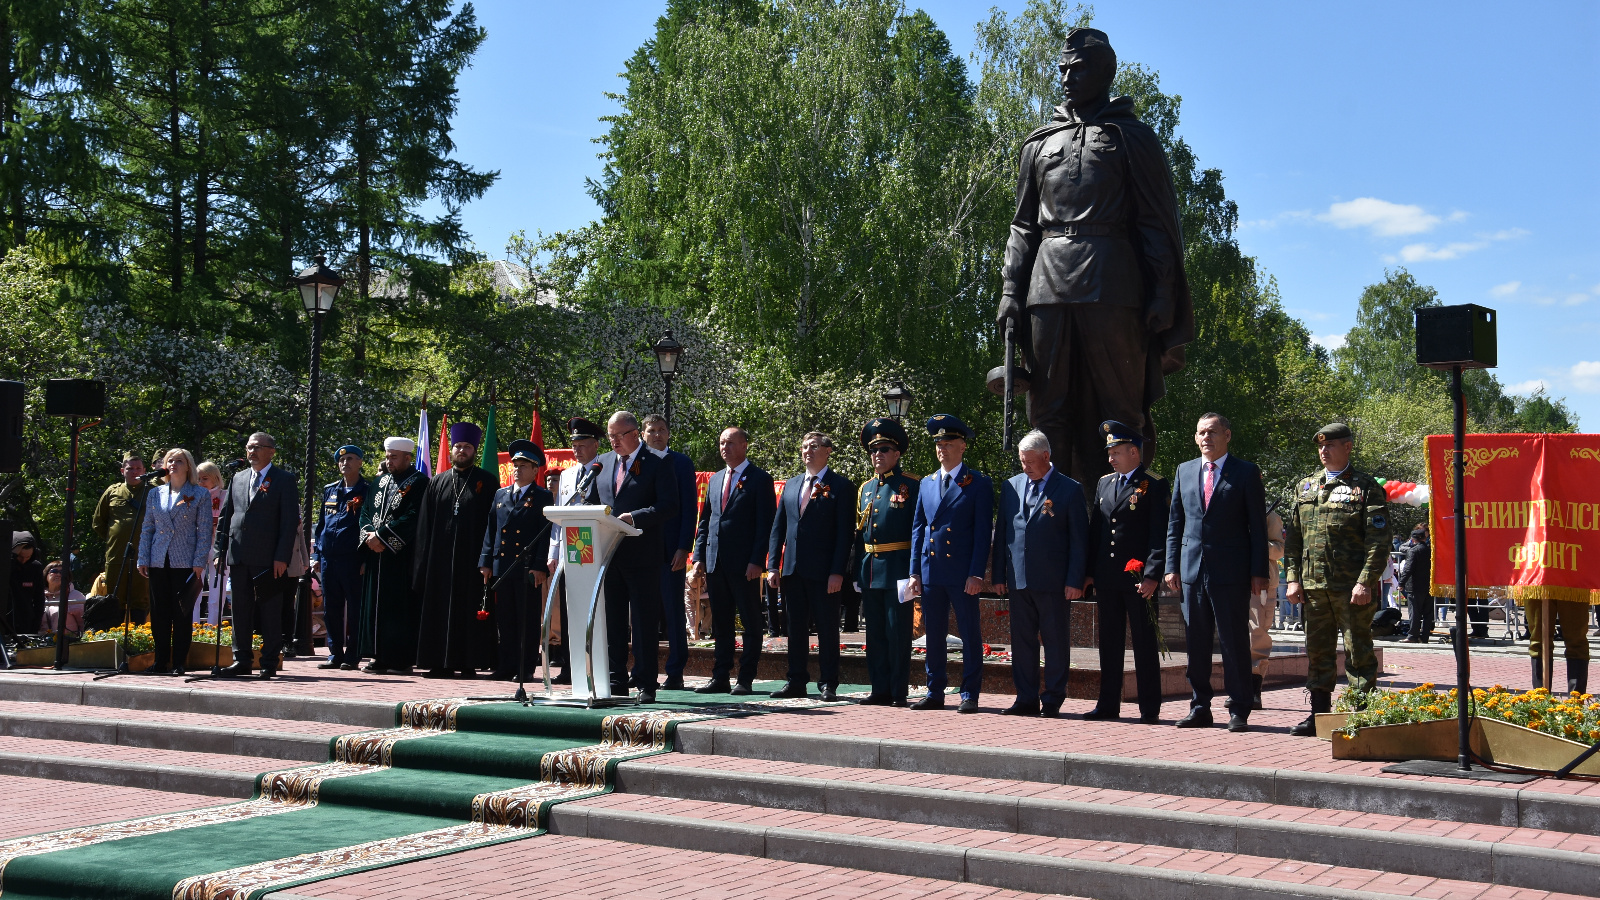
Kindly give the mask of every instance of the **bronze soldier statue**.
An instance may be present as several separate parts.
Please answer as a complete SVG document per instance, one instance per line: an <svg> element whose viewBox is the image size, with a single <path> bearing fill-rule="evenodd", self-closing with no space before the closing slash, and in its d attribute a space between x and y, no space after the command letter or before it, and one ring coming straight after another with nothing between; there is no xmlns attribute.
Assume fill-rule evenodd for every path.
<svg viewBox="0 0 1600 900"><path fill-rule="evenodd" d="M1144 461L1153 455L1155 432L1148 410L1164 393L1164 376L1182 369L1184 345L1194 337L1193 310L1183 266L1183 242L1176 195L1165 154L1154 132L1136 117L1131 98L1110 96L1117 58L1103 31L1077 27L1069 32L1058 63L1064 99L1048 124L1029 134L1021 150L1016 212L1005 254L1002 300L997 318L1002 333L1010 320L1032 371L1028 405L1029 422L1048 436L1055 463L1082 484L1094 484L1109 468L1099 424L1107 419L1127 423L1144 433Z"/></svg>

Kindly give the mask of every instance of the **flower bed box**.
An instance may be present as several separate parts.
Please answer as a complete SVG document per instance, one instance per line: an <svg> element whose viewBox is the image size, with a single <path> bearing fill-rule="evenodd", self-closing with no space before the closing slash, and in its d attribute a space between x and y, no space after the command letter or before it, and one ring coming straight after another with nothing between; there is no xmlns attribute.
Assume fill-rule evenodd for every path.
<svg viewBox="0 0 1600 900"><path fill-rule="evenodd" d="M105 640L70 644L68 648L68 663L69 667L115 669L120 664L121 658L117 640ZM56 655L55 646L16 651L14 661L19 667L54 667Z"/></svg>
<svg viewBox="0 0 1600 900"><path fill-rule="evenodd" d="M1452 761L1457 759L1459 744L1458 720L1452 718L1425 722L1363 727L1349 740L1335 734L1332 743L1332 758L1345 759L1399 761L1417 759ZM1474 753L1489 762L1520 767L1552 770L1561 769L1586 749L1587 745L1495 719L1474 718L1469 733L1469 745ZM1600 755L1596 755L1574 770L1576 774L1600 775Z"/></svg>

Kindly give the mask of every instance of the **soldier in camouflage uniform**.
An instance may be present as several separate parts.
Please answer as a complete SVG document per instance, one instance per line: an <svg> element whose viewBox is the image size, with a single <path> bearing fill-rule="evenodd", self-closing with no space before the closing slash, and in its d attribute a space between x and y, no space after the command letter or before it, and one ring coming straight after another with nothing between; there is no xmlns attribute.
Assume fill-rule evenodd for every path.
<svg viewBox="0 0 1600 900"><path fill-rule="evenodd" d="M1330 711L1335 675L1338 630L1343 629L1347 656L1346 671L1349 690L1363 695L1372 688L1378 672L1371 637L1371 602L1377 593L1391 539L1384 490L1372 477L1349 467L1354 438L1348 425L1336 422L1317 431L1316 440L1324 470L1300 482L1285 522L1285 562L1288 601L1303 602L1312 714L1290 730L1296 736L1315 736L1315 713Z"/></svg>

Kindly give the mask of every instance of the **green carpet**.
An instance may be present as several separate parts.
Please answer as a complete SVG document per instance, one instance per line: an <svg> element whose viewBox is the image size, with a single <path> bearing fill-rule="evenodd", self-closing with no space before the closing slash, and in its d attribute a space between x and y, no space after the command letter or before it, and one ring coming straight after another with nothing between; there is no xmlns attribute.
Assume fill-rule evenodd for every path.
<svg viewBox="0 0 1600 900"><path fill-rule="evenodd" d="M552 805L610 792L619 761L670 751L677 722L821 705L814 701L769 701L762 693L741 697L658 692L656 704L595 710L567 707L525 707L511 702L425 701L398 705L396 729L347 735L330 741L330 763L261 774L252 801L129 821L71 829L0 843L0 896L7 900L117 897L133 900L245 900L331 877L542 834Z"/></svg>

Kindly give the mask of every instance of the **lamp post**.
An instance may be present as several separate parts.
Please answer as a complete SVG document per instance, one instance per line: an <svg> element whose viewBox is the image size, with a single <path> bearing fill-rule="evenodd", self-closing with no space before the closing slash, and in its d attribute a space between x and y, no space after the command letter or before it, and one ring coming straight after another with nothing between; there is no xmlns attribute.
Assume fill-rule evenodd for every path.
<svg viewBox="0 0 1600 900"><path fill-rule="evenodd" d="M310 364L308 426L304 472L303 529L306 542L306 557L310 560L315 490L315 465L317 449L320 380L320 360L324 321L344 280L325 265L325 256L318 254L313 259L313 264L291 280L299 288L304 308L310 317L312 325L312 343ZM294 648L296 654L312 655L311 574L309 569L302 577L296 593Z"/></svg>
<svg viewBox="0 0 1600 900"><path fill-rule="evenodd" d="M672 418L671 397L672 384L678 373L679 361L684 347L674 339L669 328L662 338L655 343L652 348L656 356L660 373L665 385L664 417L670 430Z"/></svg>
<svg viewBox="0 0 1600 900"><path fill-rule="evenodd" d="M889 416L900 422L908 415L913 395L900 381L896 381L883 395L883 399L887 405Z"/></svg>

